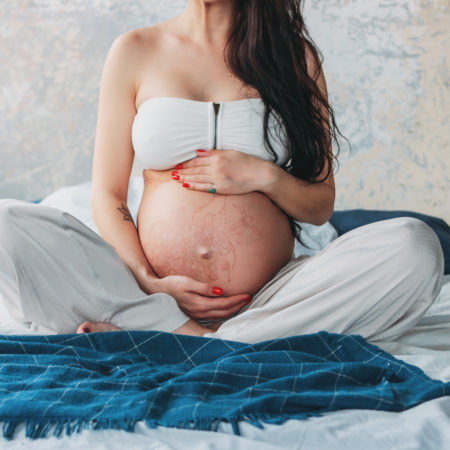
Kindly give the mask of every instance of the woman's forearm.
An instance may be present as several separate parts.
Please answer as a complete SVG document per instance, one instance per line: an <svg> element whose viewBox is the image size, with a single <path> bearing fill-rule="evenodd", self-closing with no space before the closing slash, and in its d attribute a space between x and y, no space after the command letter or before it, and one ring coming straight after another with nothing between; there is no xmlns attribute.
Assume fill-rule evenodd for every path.
<svg viewBox="0 0 450 450"><path fill-rule="evenodd" d="M324 182L312 184L301 180L290 174L275 164L269 161L263 161L264 168L261 173L259 190L265 194L286 213L296 221L320 225L328 221L332 214L334 208L335 192L334 180L332 175Z"/></svg>
<svg viewBox="0 0 450 450"><path fill-rule="evenodd" d="M140 279L146 279L148 284L148 278L158 278L147 259L142 248L136 227L127 206L126 201L116 195L107 193L93 195L92 202L92 216L102 238L115 248L116 252L122 260L130 269L139 283Z"/></svg>

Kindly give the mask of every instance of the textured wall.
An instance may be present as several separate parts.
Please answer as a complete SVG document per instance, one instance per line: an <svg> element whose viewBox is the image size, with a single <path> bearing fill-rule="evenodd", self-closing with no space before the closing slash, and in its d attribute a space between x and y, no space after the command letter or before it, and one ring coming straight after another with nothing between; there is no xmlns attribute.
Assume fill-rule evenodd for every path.
<svg viewBox="0 0 450 450"><path fill-rule="evenodd" d="M306 14L312 35L325 57L324 68L326 73L331 100L335 107L338 122L352 147L351 153L343 151L337 179L337 208L409 209L443 217L450 223L450 139L449 81L450 4L448 0L310 0Z"/></svg>
<svg viewBox="0 0 450 450"><path fill-rule="evenodd" d="M99 87L102 69L107 52L115 37L128 30L145 26L173 17L184 9L186 2L182 0L137 0L129 1L107 0L0 0L0 198L11 197L30 200L45 196L59 187L88 181L91 176Z"/></svg>
<svg viewBox="0 0 450 450"><path fill-rule="evenodd" d="M304 11L312 36L324 55L324 66L330 96L340 128L352 145L351 154L344 141L337 175L337 208L410 209L443 217L450 221L449 77L448 54L450 11L448 0L307 0ZM81 183L90 180L100 78L105 56L114 38L125 31L165 20L181 12L187 0L136 0L130 1L104 0L0 0L0 196L28 199L41 198L61 186Z"/></svg>

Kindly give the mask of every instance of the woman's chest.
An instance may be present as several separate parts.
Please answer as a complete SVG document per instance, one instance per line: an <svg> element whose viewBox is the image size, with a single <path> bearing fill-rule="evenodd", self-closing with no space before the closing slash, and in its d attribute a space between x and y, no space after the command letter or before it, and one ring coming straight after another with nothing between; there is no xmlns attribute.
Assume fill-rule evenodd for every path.
<svg viewBox="0 0 450 450"><path fill-rule="evenodd" d="M268 160L273 160L273 155L266 146L264 124L265 107L261 98L240 99L232 101L206 102L183 98L162 96L149 98L141 104L132 124L132 142L135 153L145 168L163 170L175 167L177 164L195 157L197 149L229 149L241 151ZM279 124L271 114L268 121L268 131L269 141L278 158L277 164L285 163L288 157Z"/></svg>
<svg viewBox="0 0 450 450"><path fill-rule="evenodd" d="M252 97L260 97L259 93L254 87L246 85L238 78L230 72L224 61L223 54L194 50L190 46L170 43L166 43L155 49L149 57L140 66L137 75L136 100L135 98L136 110L147 98L164 96L193 99L199 101L226 101Z"/></svg>

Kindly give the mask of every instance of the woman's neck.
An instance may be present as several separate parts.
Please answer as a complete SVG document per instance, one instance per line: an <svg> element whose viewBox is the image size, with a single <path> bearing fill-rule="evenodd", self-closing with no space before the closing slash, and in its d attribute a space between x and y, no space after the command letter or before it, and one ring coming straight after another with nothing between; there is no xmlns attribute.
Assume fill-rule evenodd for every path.
<svg viewBox="0 0 450 450"><path fill-rule="evenodd" d="M232 19L233 5L233 0L218 0L214 1L200 0L189 0L186 10L178 18L190 40L199 44L214 45L222 45L226 42Z"/></svg>

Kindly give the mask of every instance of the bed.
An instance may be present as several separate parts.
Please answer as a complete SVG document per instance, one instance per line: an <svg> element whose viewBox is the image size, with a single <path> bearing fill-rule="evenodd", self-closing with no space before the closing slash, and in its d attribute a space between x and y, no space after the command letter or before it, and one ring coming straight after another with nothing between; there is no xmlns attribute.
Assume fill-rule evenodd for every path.
<svg viewBox="0 0 450 450"><path fill-rule="evenodd" d="M38 449L69 448L121 449L125 448L182 449L242 449L257 448L261 450L288 448L315 449L319 448L346 449L358 448L373 449L450 449L450 397L447 393L400 412L357 408L331 411L315 416L290 419L278 424L264 423L262 429L246 420L239 423L239 435L235 434L232 424L225 421L218 423L215 431L176 428L164 426L153 428L140 421L135 424L134 433L120 429L84 429L69 436L64 433L58 438L49 433L48 437L31 440L25 436L25 426L22 422L16 427L13 440L0 440L0 448L17 448ZM446 274L439 297L416 326L394 342L376 343L379 349L408 364L416 366L432 379L450 383L450 274ZM425 221L435 229L441 241L446 257L446 272L450 272L449 230L445 222L437 218L402 211L398 212L354 210L336 212L329 223L319 227L304 225L303 236L308 248L302 248L297 242L295 253L315 253L341 234L365 223L399 215L412 215ZM89 182L80 185L67 187L58 190L38 202L68 211L98 233L90 216L89 199L91 186ZM28 327L11 319L0 301L0 334L20 343L21 337L24 343L32 333ZM135 220L143 186L141 177L131 177L129 188L128 205Z"/></svg>

